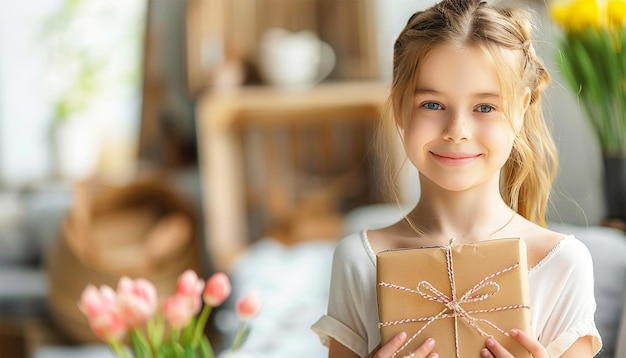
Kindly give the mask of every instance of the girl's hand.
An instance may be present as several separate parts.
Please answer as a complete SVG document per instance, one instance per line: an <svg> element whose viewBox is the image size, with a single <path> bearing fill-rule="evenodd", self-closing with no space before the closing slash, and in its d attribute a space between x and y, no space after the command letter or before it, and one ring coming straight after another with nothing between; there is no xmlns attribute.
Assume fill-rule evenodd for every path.
<svg viewBox="0 0 626 358"><path fill-rule="evenodd" d="M530 352L533 358L549 358L549 357L545 349L537 339L522 331L516 329L510 330L510 336L514 339ZM486 347L481 352L481 356L484 358L514 358L514 356L510 353L498 342L492 338L488 338L486 341Z"/></svg>
<svg viewBox="0 0 626 358"><path fill-rule="evenodd" d="M390 358L404 343L407 338L406 332L401 332L383 346L378 348L368 355L368 358ZM439 358L438 354L434 353L431 353L435 345L435 340L429 337L417 350L404 357L413 358Z"/></svg>

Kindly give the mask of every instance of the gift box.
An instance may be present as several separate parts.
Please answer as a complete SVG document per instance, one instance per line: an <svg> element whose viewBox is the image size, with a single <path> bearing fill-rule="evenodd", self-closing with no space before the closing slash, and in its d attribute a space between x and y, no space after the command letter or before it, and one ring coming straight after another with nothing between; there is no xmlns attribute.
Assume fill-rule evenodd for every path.
<svg viewBox="0 0 626 358"><path fill-rule="evenodd" d="M502 344L516 357L530 357L529 353L508 335L512 327L532 333L526 249L523 241L517 238L492 240L469 244L383 251L377 254L377 289L381 339L383 344L402 331L407 333L407 341L395 354L401 356L408 355L430 337L437 339L435 351L442 357L479 357L487 337L492 336Z"/></svg>

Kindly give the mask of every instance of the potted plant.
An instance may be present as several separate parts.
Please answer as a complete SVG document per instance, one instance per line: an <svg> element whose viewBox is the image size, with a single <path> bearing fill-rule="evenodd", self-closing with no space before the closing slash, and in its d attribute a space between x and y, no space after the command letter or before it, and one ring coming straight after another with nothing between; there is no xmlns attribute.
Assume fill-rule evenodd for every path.
<svg viewBox="0 0 626 358"><path fill-rule="evenodd" d="M550 6L550 13L553 20L562 29L562 35L559 41L558 65L571 90L576 94L602 151L604 170L604 188L607 210L605 216L608 220L626 221L626 0L570 0L553 2Z"/></svg>

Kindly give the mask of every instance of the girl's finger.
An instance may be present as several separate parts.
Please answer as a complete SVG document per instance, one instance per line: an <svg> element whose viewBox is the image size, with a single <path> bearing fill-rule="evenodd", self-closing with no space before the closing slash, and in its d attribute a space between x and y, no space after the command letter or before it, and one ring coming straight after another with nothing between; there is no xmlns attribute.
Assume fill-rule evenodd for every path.
<svg viewBox="0 0 626 358"><path fill-rule="evenodd" d="M487 348L483 348L481 351L481 357L484 358L495 358L493 354Z"/></svg>
<svg viewBox="0 0 626 358"><path fill-rule="evenodd" d="M481 353L484 358L496 357L499 358L515 358L495 339L491 337L486 340L486 345L487 349L492 355L486 355L486 352L482 351Z"/></svg>
<svg viewBox="0 0 626 358"><path fill-rule="evenodd" d="M538 340L527 333L523 331L516 329L510 330L510 336L514 339L530 352L532 356L537 358L548 357L545 349Z"/></svg>
<svg viewBox="0 0 626 358"><path fill-rule="evenodd" d="M432 338L428 338L425 342L421 344L419 348L407 356L405 357L414 358L438 358L438 354L434 353L430 355L429 355L432 351L435 345L435 340Z"/></svg>
<svg viewBox="0 0 626 358"><path fill-rule="evenodd" d="M406 341L407 336L405 332L401 332L394 337L388 342L379 349L373 356L373 358L387 358L392 356L402 345Z"/></svg>
<svg viewBox="0 0 626 358"><path fill-rule="evenodd" d="M387 358L392 357L395 352L399 350L401 346L405 343L407 336L405 332L401 332L384 345L377 351L373 355L369 355L373 358ZM429 338L415 351L406 356L410 358L436 358L440 357L435 353L430 355L435 345L435 339Z"/></svg>

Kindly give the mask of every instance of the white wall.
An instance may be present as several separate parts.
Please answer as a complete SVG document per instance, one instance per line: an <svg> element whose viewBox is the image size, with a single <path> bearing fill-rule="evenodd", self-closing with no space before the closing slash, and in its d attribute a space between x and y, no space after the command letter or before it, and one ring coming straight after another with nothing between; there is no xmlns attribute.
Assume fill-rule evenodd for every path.
<svg viewBox="0 0 626 358"><path fill-rule="evenodd" d="M0 0L0 181L10 185L35 180L46 175L48 171L48 149L46 141L46 130L48 109L44 102L44 63L43 50L36 46L36 30L39 18L54 6L55 0Z"/></svg>
<svg viewBox="0 0 626 358"><path fill-rule="evenodd" d="M412 14L435 4L437 0L376 0L375 7L377 19L378 35L377 39L378 43L380 66L380 71L383 79L387 80L391 80L392 70L393 44L399 33L404 28Z"/></svg>
<svg viewBox="0 0 626 358"><path fill-rule="evenodd" d="M553 134L558 145L560 164L560 171L551 196L552 206L549 210L548 219L554 221L582 225L596 225L600 223L604 214L604 200L602 190L602 159L599 147L585 116L574 95L559 72L558 67L555 61L558 51L557 39L559 34L557 28L550 20L545 8L541 4L535 8L539 24L536 35L537 41L537 52L544 60L552 76L551 86L546 90L546 95L544 99L544 106L546 117L553 122Z"/></svg>
<svg viewBox="0 0 626 358"><path fill-rule="evenodd" d="M17 187L49 180L52 173L51 140L49 126L53 114L51 105L60 88L65 88L78 63L70 57L59 57L59 53L51 53L50 39L43 27L45 21L63 4L64 0L0 0L0 187ZM143 43L142 31L146 0L127 0L115 3L97 0L83 1L79 17L69 22L73 27L64 43L99 57L103 64L98 73L97 89L86 109L77 114L81 122L90 124L98 135L92 139L83 138L82 143L72 151L79 154L97 151L93 159L93 167L100 170L105 165L112 167L118 165L134 154L139 120L141 91L141 67Z"/></svg>

